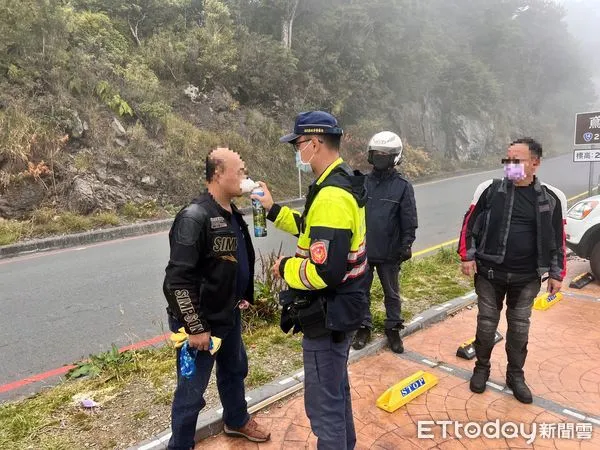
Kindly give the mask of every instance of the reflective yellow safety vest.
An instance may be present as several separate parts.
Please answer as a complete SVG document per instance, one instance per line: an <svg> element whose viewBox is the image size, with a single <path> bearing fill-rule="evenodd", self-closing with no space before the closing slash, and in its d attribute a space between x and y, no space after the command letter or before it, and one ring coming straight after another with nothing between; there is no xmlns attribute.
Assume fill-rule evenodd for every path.
<svg viewBox="0 0 600 450"><path fill-rule="evenodd" d="M294 257L284 258L280 265L280 273L291 289L306 291L319 291L327 297L327 328L344 331L358 329L368 308L367 288L367 270L365 204L367 200L366 185L366 177L359 172L355 172L339 157L309 188L305 207L303 214L285 206L274 204L267 217L273 221L276 227L298 237L296 253Z"/></svg>

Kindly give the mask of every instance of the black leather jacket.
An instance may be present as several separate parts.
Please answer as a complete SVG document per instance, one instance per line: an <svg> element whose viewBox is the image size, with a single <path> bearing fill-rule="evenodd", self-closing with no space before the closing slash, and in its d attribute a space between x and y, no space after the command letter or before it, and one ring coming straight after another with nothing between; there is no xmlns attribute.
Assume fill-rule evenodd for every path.
<svg viewBox="0 0 600 450"><path fill-rule="evenodd" d="M176 319L184 323L187 334L197 334L211 330L230 328L233 324L233 313L240 299L237 298L237 236L231 225L231 213L221 207L209 193L204 193L177 214L169 234L170 248L170 257L163 285L163 291L168 303L167 312ZM236 207L232 204L233 213L242 228L248 255L250 279L243 298L252 304L254 300L254 271L255 255L247 225Z"/></svg>
<svg viewBox="0 0 600 450"><path fill-rule="evenodd" d="M483 264L490 262L499 265L504 263L515 195L514 183L506 179L496 179L481 183L476 190L473 200L464 217L460 235L458 252L463 262L476 260ZM537 196L537 204L531 206L535 209L537 229L537 271L540 278L547 272L552 279L562 281L566 274L566 256L564 215L567 207L567 200L563 192L556 188L543 183L536 176L534 186Z"/></svg>

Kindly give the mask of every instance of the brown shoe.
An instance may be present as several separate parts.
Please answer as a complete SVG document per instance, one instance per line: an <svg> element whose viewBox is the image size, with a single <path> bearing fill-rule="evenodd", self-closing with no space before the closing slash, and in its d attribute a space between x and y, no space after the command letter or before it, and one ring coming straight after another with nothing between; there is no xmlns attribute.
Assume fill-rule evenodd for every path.
<svg viewBox="0 0 600 450"><path fill-rule="evenodd" d="M267 433L255 420L251 418L242 428L236 429L229 428L227 425L224 425L224 433L231 437L242 437L247 439L253 442L264 442L270 440L270 433Z"/></svg>

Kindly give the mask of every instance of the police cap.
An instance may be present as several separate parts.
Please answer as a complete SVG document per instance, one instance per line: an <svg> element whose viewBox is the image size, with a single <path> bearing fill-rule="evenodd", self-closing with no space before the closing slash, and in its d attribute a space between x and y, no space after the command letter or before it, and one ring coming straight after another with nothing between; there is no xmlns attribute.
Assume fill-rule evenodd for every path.
<svg viewBox="0 0 600 450"><path fill-rule="evenodd" d="M339 126L336 118L327 112L319 111L301 112L296 118L293 132L280 138L280 142L285 143L293 143L300 135L315 134L324 134L343 135L343 130Z"/></svg>

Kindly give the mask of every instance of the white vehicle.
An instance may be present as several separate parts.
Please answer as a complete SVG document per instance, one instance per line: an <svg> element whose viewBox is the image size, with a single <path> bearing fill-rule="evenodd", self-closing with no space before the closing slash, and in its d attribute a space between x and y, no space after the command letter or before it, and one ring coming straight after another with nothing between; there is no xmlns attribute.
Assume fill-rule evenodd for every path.
<svg viewBox="0 0 600 450"><path fill-rule="evenodd" d="M582 258L589 259L592 272L597 280L600 280L600 195L596 195L585 199L577 203L569 209L567 214L566 235L566 242L568 247L578 256Z"/></svg>

